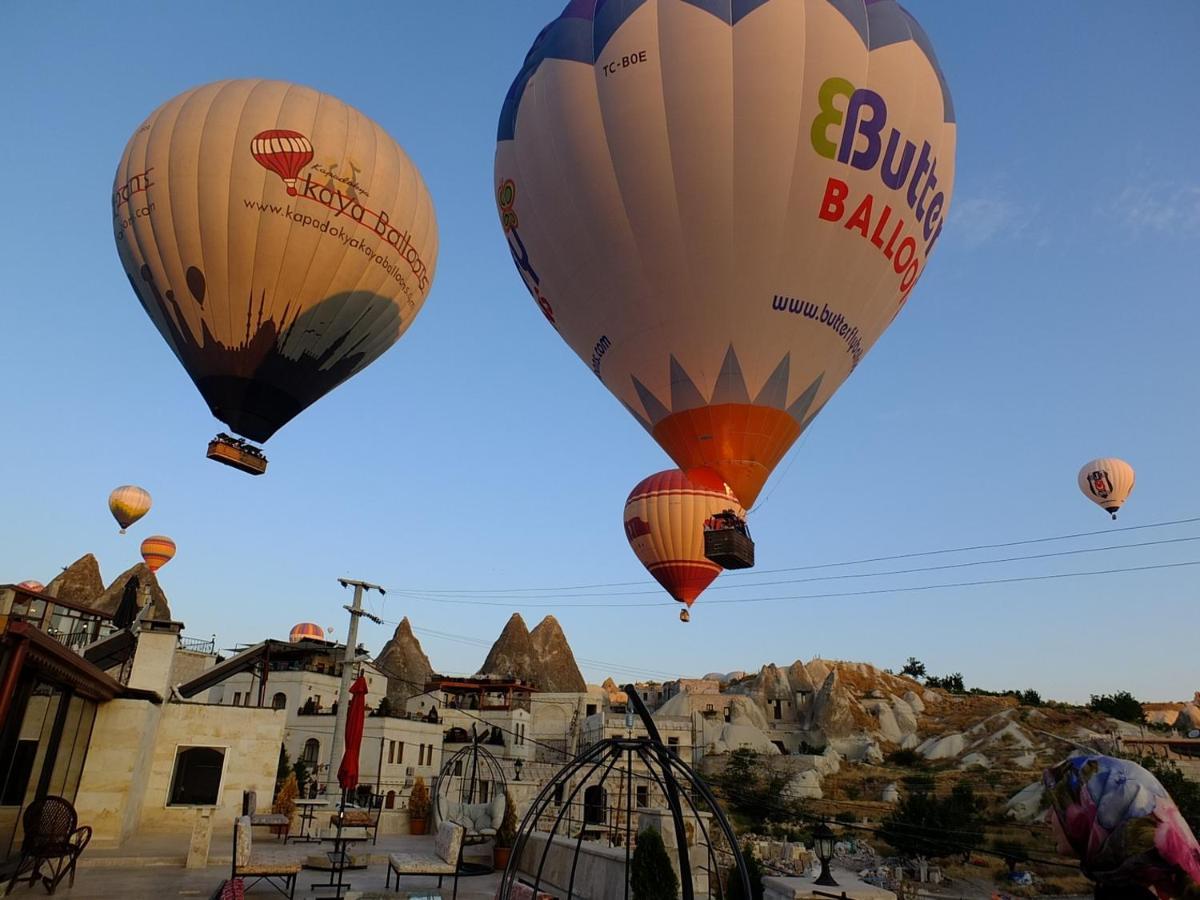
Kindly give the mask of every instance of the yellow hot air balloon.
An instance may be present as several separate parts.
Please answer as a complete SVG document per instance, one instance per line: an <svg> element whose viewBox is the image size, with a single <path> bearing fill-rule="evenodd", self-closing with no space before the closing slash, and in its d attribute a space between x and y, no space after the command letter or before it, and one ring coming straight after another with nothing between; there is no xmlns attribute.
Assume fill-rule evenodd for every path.
<svg viewBox="0 0 1200 900"><path fill-rule="evenodd" d="M123 485L113 490L110 494L108 502L110 511L120 526L120 533L125 534L127 528L145 515L150 509L152 504L151 495L143 488L132 485Z"/></svg>
<svg viewBox="0 0 1200 900"><path fill-rule="evenodd" d="M1099 458L1086 463L1078 473L1078 483L1083 495L1110 513L1113 520L1117 518L1116 513L1129 497L1134 487L1135 479L1134 469L1126 462L1117 458Z"/></svg>
<svg viewBox="0 0 1200 900"><path fill-rule="evenodd" d="M176 544L171 538L161 535L155 535L145 539L142 543L140 548L143 559L148 568L153 572L157 572L160 568L173 558L176 552Z"/></svg>
<svg viewBox="0 0 1200 900"><path fill-rule="evenodd" d="M749 509L772 470L898 314L927 265L952 198L956 133L954 109L931 43L919 24L895 0L649 0L625 3L574 0L538 35L502 106L495 159L495 195L508 248L528 291L561 337L682 469L713 468Z"/></svg>
<svg viewBox="0 0 1200 900"><path fill-rule="evenodd" d="M307 87L276 81L247 79L217 82L192 89L159 106L134 132L117 167L113 193L113 227L121 262L142 306L195 383L216 418L250 441L263 442L301 411L375 360L401 337L423 305L433 278L439 243L432 201L418 170L397 143L379 125L342 101ZM220 434L209 456L257 474L266 469L265 456L244 442Z"/></svg>

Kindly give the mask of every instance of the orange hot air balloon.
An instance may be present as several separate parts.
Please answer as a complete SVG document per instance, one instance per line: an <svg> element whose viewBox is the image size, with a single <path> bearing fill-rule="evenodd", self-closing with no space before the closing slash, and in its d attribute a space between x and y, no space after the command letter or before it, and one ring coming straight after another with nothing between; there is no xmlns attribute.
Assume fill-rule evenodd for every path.
<svg viewBox="0 0 1200 900"><path fill-rule="evenodd" d="M305 639L324 640L324 631L319 625L309 622L305 622L294 625L289 634L289 642L293 643L297 643Z"/></svg>
<svg viewBox="0 0 1200 900"><path fill-rule="evenodd" d="M25 580L16 585L19 588L28 591L37 592L41 592L45 589L45 585L38 581L34 580Z"/></svg>
<svg viewBox="0 0 1200 900"><path fill-rule="evenodd" d="M141 554L146 565L152 572L156 572L174 557L176 550L176 543L168 537L160 535L155 535L145 539L141 545Z"/></svg>
<svg viewBox="0 0 1200 900"><path fill-rule="evenodd" d="M110 511L120 526L120 533L125 534L127 528L144 516L150 510L152 503L151 495L143 488L133 485L123 485L111 491L108 502Z"/></svg>
<svg viewBox="0 0 1200 900"><path fill-rule="evenodd" d="M701 467L685 471L676 469L660 472L645 479L634 488L627 500L624 511L624 527L632 549L651 574L675 600L689 607L723 569L706 557L704 536L706 520L729 509L740 518L746 514L730 488L714 470Z"/></svg>

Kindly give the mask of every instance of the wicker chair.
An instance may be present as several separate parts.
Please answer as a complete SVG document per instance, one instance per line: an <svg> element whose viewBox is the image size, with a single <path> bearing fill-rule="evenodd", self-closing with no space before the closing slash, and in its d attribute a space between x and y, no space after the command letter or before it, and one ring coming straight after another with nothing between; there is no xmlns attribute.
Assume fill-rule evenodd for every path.
<svg viewBox="0 0 1200 900"><path fill-rule="evenodd" d="M74 885L77 860L91 839L92 831L90 826L77 827L77 814L72 804L62 797L48 796L32 802L23 815L24 836L19 863L8 884L6 894L10 893L15 885L27 875L31 887L40 877L48 893L53 894L63 877L70 875L69 886ZM48 874L41 874L44 866L48 869Z"/></svg>

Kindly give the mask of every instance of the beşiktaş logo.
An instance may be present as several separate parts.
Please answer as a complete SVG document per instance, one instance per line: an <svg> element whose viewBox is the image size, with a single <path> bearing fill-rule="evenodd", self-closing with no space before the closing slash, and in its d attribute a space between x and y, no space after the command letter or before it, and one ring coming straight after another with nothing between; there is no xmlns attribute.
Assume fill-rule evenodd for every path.
<svg viewBox="0 0 1200 900"><path fill-rule="evenodd" d="M1096 496L1102 499L1107 499L1112 492L1112 486L1107 472L1100 470L1095 470L1088 475L1087 479L1091 492Z"/></svg>
<svg viewBox="0 0 1200 900"><path fill-rule="evenodd" d="M307 136L299 132L283 129L271 129L259 133L251 140L250 149L253 158L267 170L280 176L288 195L315 202L334 212L334 217L344 216L373 231L401 255L416 277L420 290L428 289L430 281L429 269L411 242L411 233L390 225L390 214L385 210L372 210L362 204L358 198L367 194L363 190L344 192L332 179L323 184L314 180L312 172L304 172L314 159L314 147Z"/></svg>

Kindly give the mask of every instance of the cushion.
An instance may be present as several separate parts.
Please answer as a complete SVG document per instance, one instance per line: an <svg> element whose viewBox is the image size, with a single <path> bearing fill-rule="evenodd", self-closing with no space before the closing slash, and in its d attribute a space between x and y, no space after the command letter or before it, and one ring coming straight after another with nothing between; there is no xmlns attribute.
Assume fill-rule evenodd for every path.
<svg viewBox="0 0 1200 900"><path fill-rule="evenodd" d="M519 881L510 884L508 895L509 900L534 900L533 888L529 885ZM554 896L539 889L537 895L537 900L555 900ZM503 884L496 893L496 900L500 900Z"/></svg>
<svg viewBox="0 0 1200 900"><path fill-rule="evenodd" d="M249 862L252 849L251 821L248 815L236 818L235 825L235 865L238 869Z"/></svg>
<svg viewBox="0 0 1200 900"><path fill-rule="evenodd" d="M252 825L286 826L290 824L290 818L283 814L267 813L261 814L252 814L250 818Z"/></svg>
<svg viewBox="0 0 1200 900"><path fill-rule="evenodd" d="M502 821L504 816L506 804L506 799L504 793L498 793L492 800L489 809L489 814L490 822L486 823L491 827L498 828Z"/></svg>
<svg viewBox="0 0 1200 900"><path fill-rule="evenodd" d="M456 868L461 849L465 831L462 826L450 822L446 822L439 826L435 839L435 851L440 859Z"/></svg>
<svg viewBox="0 0 1200 900"><path fill-rule="evenodd" d="M415 853L394 853L389 855L389 864L390 868L402 874L453 874L456 869L456 864L448 863L438 857Z"/></svg>

